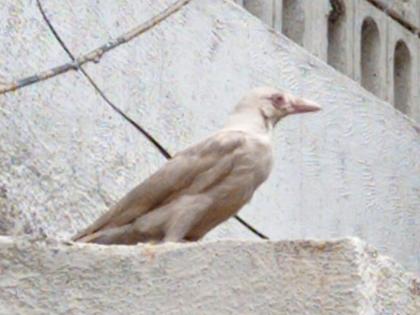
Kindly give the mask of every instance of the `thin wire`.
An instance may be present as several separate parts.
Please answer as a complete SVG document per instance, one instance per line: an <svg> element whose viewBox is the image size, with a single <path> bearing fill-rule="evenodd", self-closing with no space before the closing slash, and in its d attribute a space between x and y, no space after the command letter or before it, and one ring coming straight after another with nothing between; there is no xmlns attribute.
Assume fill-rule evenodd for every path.
<svg viewBox="0 0 420 315"><path fill-rule="evenodd" d="M106 53L122 44L126 43L146 32L178 11L193 0L179 0L174 3L162 11L143 23L123 34L94 49L87 53L82 55L77 58L72 57L72 61L49 69L27 77L8 83L0 85L0 94L4 94L38 82L46 80L71 70L77 70L84 64L91 62L97 63L105 53ZM37 0L38 7L44 19L50 27L50 24L43 10L39 0ZM64 49L66 49L64 44L52 26L50 28ZM70 51L66 50L67 54L71 55Z"/></svg>

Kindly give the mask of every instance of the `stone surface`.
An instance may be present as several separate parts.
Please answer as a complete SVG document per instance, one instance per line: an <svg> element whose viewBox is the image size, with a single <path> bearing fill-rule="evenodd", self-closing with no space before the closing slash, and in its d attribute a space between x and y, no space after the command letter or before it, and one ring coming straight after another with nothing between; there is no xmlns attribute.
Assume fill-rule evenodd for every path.
<svg viewBox="0 0 420 315"><path fill-rule="evenodd" d="M43 20L35 1L21 0L8 0L1 1L0 8L0 88L4 84L19 79L67 62L68 58L66 54L59 45Z"/></svg>
<svg viewBox="0 0 420 315"><path fill-rule="evenodd" d="M71 52L76 56L86 53L106 43L110 40L132 29L145 22L159 13L172 4L177 0L143 0L139 1L131 0L120 0L116 1L100 0L93 1L87 0L76 1L46 0L41 0L43 8L48 18L52 21L57 32L63 38L66 45Z"/></svg>
<svg viewBox="0 0 420 315"><path fill-rule="evenodd" d="M0 234L45 234L56 237L68 237L89 223L119 198L164 162L164 160L152 145L103 101L84 78L75 73L68 73L52 79L0 96L0 124L1 128L0 153Z"/></svg>
<svg viewBox="0 0 420 315"><path fill-rule="evenodd" d="M348 239L325 242L317 241L244 242L230 241L205 242L192 244L170 244L155 246L110 246L63 244L57 242L0 237L0 314L31 314L221 314L343 314L388 314L415 315L420 313L420 281L414 275L406 273L397 263L381 255L357 239Z"/></svg>

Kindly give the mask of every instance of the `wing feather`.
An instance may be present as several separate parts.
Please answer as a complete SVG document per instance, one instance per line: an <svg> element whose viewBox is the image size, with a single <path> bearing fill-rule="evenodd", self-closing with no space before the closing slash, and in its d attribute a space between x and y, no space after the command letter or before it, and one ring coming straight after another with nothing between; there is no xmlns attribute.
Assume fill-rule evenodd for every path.
<svg viewBox="0 0 420 315"><path fill-rule="evenodd" d="M243 145L246 140L244 133L240 132L225 131L208 138L201 142L178 153L162 167L149 177L133 189L111 208L101 216L91 225L72 238L75 241L99 230L121 226L131 222L139 217L171 199L183 191L199 190L209 186L218 181L220 177L230 170L232 166L232 153L237 149Z"/></svg>

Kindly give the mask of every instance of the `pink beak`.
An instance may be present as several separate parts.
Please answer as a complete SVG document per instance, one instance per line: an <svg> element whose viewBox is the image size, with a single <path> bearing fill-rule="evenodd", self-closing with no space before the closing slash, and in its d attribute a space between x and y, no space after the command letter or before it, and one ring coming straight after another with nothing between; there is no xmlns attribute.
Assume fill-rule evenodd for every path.
<svg viewBox="0 0 420 315"><path fill-rule="evenodd" d="M316 103L306 99L303 99L299 98L294 102L292 106L292 110L291 114L305 113L310 112L315 112L321 110L321 107L317 104Z"/></svg>

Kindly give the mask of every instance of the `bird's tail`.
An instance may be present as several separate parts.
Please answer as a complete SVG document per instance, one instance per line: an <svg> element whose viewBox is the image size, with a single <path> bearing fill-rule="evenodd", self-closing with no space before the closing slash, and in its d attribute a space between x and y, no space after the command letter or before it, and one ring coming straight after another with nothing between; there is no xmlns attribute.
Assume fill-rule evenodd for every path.
<svg viewBox="0 0 420 315"><path fill-rule="evenodd" d="M98 231L100 232L93 233L79 237L78 235L72 238L72 241L78 242L89 243L97 243L94 241L96 241L101 238L102 235L103 237L103 231Z"/></svg>
<svg viewBox="0 0 420 315"><path fill-rule="evenodd" d="M107 244L119 244L124 237L127 233L131 225L126 225L119 227L106 229L104 230L100 230L96 232L81 236L77 235L71 239L74 241L86 243Z"/></svg>
<svg viewBox="0 0 420 315"><path fill-rule="evenodd" d="M109 245L112 244L117 244L132 245L141 242L147 242L152 240L151 235L142 235L133 228L132 224L128 224L119 227L109 228L104 230L100 230L96 232L80 237L75 236L72 240L77 242L90 243Z"/></svg>

